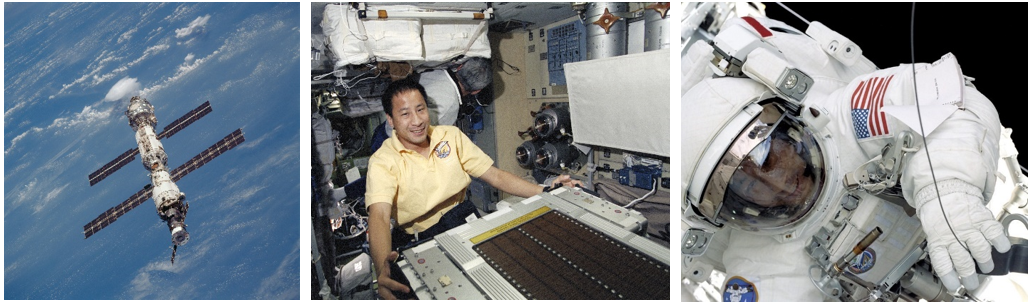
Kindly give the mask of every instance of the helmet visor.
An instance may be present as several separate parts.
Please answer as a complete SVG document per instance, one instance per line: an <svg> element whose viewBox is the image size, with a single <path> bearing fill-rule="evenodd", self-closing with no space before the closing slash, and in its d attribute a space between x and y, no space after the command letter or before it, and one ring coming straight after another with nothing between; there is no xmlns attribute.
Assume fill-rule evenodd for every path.
<svg viewBox="0 0 1033 305"><path fill-rule="evenodd" d="M764 124L757 124L745 131L744 138L754 137L749 143L757 143L748 153L744 154L728 178L718 215L720 221L751 231L785 228L801 220L814 207L824 181L824 166L821 152L812 134L798 123L784 116L772 125ZM720 183L724 181L710 181Z"/></svg>

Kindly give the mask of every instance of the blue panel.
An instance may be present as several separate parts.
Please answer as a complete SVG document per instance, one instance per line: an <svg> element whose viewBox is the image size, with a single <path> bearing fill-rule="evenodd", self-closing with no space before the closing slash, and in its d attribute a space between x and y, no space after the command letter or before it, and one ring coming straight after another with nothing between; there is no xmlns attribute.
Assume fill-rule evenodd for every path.
<svg viewBox="0 0 1033 305"><path fill-rule="evenodd" d="M586 59L586 34L585 27L580 20L576 20L569 23L552 28L548 30L548 61L549 81L550 85L555 86L566 85L565 75L562 65L566 63L582 61Z"/></svg>
<svg viewBox="0 0 1033 305"><path fill-rule="evenodd" d="M662 169L656 166L635 165L631 167L625 167L614 172L613 176L620 184L645 189L652 189L654 184L654 179L660 177L662 173Z"/></svg>

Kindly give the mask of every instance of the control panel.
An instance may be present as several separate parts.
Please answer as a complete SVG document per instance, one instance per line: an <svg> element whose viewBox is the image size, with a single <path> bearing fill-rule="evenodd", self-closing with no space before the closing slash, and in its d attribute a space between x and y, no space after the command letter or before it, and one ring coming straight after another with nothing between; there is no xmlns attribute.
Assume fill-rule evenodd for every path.
<svg viewBox="0 0 1033 305"><path fill-rule="evenodd" d="M566 85L566 81L563 66L565 63L582 61L586 59L585 51L586 47L586 31L582 21L576 20L548 29L548 66L549 84L552 86Z"/></svg>
<svg viewBox="0 0 1033 305"><path fill-rule="evenodd" d="M577 188L562 188L540 194L516 203L500 202L498 211L438 235L433 239L402 251L398 264L416 296L420 299L666 299L669 295L669 249L635 233L644 229L646 220L638 211L624 209Z"/></svg>

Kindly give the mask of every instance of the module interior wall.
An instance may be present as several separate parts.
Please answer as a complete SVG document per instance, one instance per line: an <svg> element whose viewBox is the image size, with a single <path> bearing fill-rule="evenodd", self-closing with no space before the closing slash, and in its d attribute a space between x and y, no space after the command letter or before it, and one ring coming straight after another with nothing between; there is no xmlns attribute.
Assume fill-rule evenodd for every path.
<svg viewBox="0 0 1033 305"><path fill-rule="evenodd" d="M494 61L501 60L518 68L522 72L514 72L504 63L500 69L496 64L496 70L494 76L496 132L496 146L498 154L495 163L498 168L522 177L529 181L534 181L530 176L531 171L519 166L515 158L515 150L526 140L518 136L518 132L526 130L531 126L533 119L530 113L538 110L543 101L566 101L566 98L550 99L530 99L526 98L527 86L527 72L524 53L527 51L526 32L520 31L515 31L510 33L489 33L489 38L493 51ZM511 194L502 193L499 198L509 198Z"/></svg>

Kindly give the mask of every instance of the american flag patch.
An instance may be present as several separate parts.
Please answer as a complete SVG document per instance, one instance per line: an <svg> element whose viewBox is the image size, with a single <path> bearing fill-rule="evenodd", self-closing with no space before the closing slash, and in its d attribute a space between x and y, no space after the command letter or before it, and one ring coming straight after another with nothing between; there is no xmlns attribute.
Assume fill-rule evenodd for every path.
<svg viewBox="0 0 1033 305"><path fill-rule="evenodd" d="M889 134L888 126L885 113L881 111L883 104L886 90L893 76L889 76L889 78L875 77L869 79L859 84L853 93L851 99L851 111L855 135L858 139L862 139Z"/></svg>

